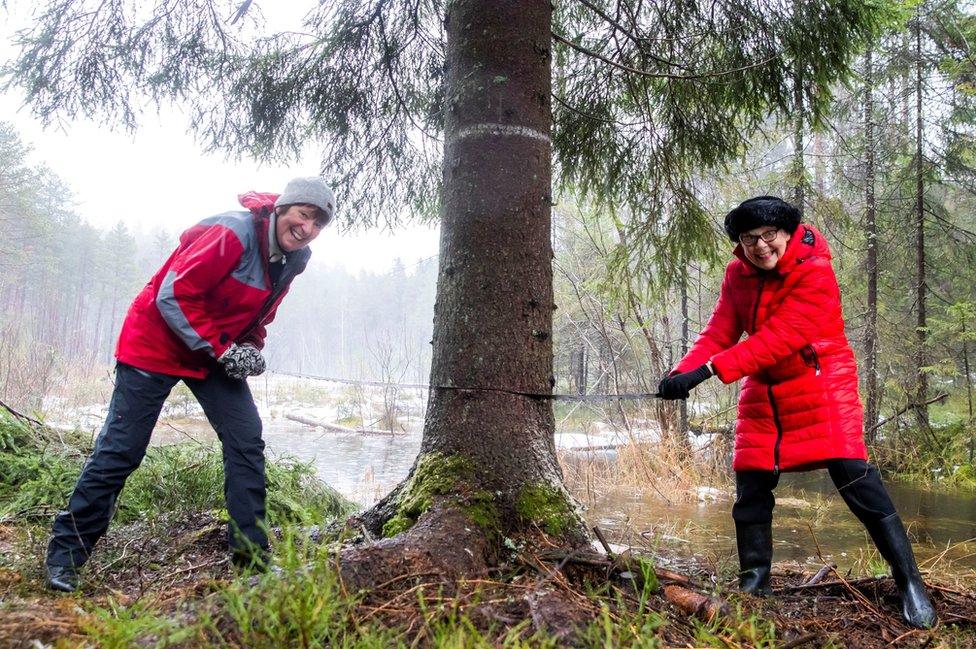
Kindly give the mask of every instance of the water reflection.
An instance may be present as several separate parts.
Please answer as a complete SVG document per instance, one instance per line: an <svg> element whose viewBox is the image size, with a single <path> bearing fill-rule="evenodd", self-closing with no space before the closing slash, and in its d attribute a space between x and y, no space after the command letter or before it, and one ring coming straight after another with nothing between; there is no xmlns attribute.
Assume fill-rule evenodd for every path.
<svg viewBox="0 0 976 649"><path fill-rule="evenodd" d="M270 454L294 456L313 465L319 477L347 497L364 506L374 503L406 476L419 450L421 438L419 432L386 436L380 435L336 434L298 425L288 420L278 420L265 425L265 441Z"/></svg>
<svg viewBox="0 0 976 649"><path fill-rule="evenodd" d="M818 547L824 558L846 568L865 557L868 549L873 547L863 527L846 507L824 470L800 474L785 474L776 491L777 502L773 525L775 561L791 560L819 564ZM731 494L718 500L667 503L652 493L636 494L631 490L618 489L599 497L591 504L588 515L591 520L624 536L644 532L646 537L722 560L735 560L734 526L731 517ZM915 486L887 481L891 496L912 537L917 540L915 549L924 570L926 560L951 560L960 567L976 570L976 499L973 495L921 489Z"/></svg>

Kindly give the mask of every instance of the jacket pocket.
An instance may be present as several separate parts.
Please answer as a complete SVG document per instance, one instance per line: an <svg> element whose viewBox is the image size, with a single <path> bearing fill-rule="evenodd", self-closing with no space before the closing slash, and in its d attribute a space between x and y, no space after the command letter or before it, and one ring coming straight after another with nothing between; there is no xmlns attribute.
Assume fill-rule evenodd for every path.
<svg viewBox="0 0 976 649"><path fill-rule="evenodd" d="M800 353L805 365L814 369L816 375L820 376L822 369L819 355L813 343L801 348Z"/></svg>

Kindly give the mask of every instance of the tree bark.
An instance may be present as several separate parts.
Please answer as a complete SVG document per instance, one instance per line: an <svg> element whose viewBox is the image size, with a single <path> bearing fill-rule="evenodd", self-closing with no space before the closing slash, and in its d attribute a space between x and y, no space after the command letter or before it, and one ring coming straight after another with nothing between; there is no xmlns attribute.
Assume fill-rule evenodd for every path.
<svg viewBox="0 0 976 649"><path fill-rule="evenodd" d="M926 403L928 388L927 376L923 369L926 365L927 323L926 299L925 236L924 220L925 216L924 201L925 184L924 179L924 156L923 146L924 136L923 113L923 76L921 14L920 8L916 8L916 15L913 26L915 41L915 93L916 97L915 152L916 191L915 220L916 237L915 241L916 263L916 342L915 365L916 374L915 417L919 426L925 428L929 426L928 407Z"/></svg>
<svg viewBox="0 0 976 649"><path fill-rule="evenodd" d="M461 0L448 4L442 218L431 374L432 388L420 452L409 478L362 519L369 529L390 535L389 521L404 513L404 505L414 498L428 466L448 458L458 485L438 495L463 499L466 494L489 495L502 534L538 527L568 543L586 543L588 534L564 486L555 451L552 401L535 395L550 395L553 383L551 233L550 54L551 4L540 0L500 3L483 0ZM557 521L541 510L561 512Z"/></svg>
<svg viewBox="0 0 976 649"><path fill-rule="evenodd" d="M877 345L878 341L877 321L878 317L878 263L875 182L875 148L873 88L874 81L873 70L873 52L869 48L865 55L864 94L865 162L865 233L867 245L865 268L867 279L867 320L864 335L865 361L864 369L866 396L865 429L868 433L868 442L874 443L876 435L875 425L878 419Z"/></svg>
<svg viewBox="0 0 976 649"><path fill-rule="evenodd" d="M681 339L680 346L682 359L687 353L690 346L689 317L688 288L688 267L686 262L684 266L679 287L680 306L682 319L681 328ZM681 399L679 403L679 413L678 434L681 438L684 446L688 446L689 417L688 413L687 400Z"/></svg>
<svg viewBox="0 0 976 649"><path fill-rule="evenodd" d="M577 352L574 356L574 368L577 395L585 395L587 392L587 348L582 334L580 334L580 339Z"/></svg>
<svg viewBox="0 0 976 649"><path fill-rule="evenodd" d="M826 196L826 190L827 174L824 156L824 137L822 133L818 131L813 133L814 178L814 187L816 191L816 195L812 200L819 202Z"/></svg>
<svg viewBox="0 0 976 649"><path fill-rule="evenodd" d="M802 216L804 214L805 192L805 184L804 139L803 135L804 123L804 106L802 88L802 75L799 62L797 62L793 80L794 84L794 126L793 141L794 155L792 163L793 197L793 203Z"/></svg>
<svg viewBox="0 0 976 649"><path fill-rule="evenodd" d="M973 429L974 415L973 388L970 363L969 359L968 342L966 323L966 316L963 315L961 331L963 339L963 362L965 381L967 392L967 397L968 417L967 421L970 434L968 448L968 460L970 465L973 465L974 455L974 446L976 446L976 433Z"/></svg>

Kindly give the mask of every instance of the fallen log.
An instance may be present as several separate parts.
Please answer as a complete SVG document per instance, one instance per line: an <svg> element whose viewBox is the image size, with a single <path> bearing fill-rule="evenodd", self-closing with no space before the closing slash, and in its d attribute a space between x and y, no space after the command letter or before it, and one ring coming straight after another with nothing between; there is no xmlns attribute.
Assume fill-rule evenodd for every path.
<svg viewBox="0 0 976 649"><path fill-rule="evenodd" d="M328 423L302 416L289 413L285 413L284 418L309 426L321 428L326 431L330 432L352 434L392 436L396 433L386 430L359 428L352 428L332 423Z"/></svg>
<svg viewBox="0 0 976 649"><path fill-rule="evenodd" d="M564 452L581 452L581 453L602 451L617 450L626 446L622 444L617 444L615 445L598 445L590 446L568 447L563 447L559 449Z"/></svg>
<svg viewBox="0 0 976 649"><path fill-rule="evenodd" d="M712 621L717 618L729 616L730 610L728 604L720 598L699 593L678 584L666 584L663 589L665 598L685 614L697 617L705 621Z"/></svg>
<svg viewBox="0 0 976 649"><path fill-rule="evenodd" d="M811 586L821 582L832 570L836 569L836 564L826 564L810 579L802 584L802 586Z"/></svg>
<svg viewBox="0 0 976 649"><path fill-rule="evenodd" d="M773 589L774 594L788 593L811 589L828 588L836 586L843 587L852 586L856 586L865 584L882 582L890 577L865 577L861 578L840 581L842 580L821 581L817 583L810 583Z"/></svg>

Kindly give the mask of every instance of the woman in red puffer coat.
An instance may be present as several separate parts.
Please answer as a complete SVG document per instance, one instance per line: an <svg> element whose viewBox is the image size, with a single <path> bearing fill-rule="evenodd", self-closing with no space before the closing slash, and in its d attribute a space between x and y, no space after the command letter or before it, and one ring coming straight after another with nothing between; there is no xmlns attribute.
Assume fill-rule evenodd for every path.
<svg viewBox="0 0 976 649"><path fill-rule="evenodd" d="M904 619L913 626L928 628L936 622L936 615L921 578L905 531L876 468L869 464L862 436L862 413L855 356L845 336L839 289L831 264L831 254L824 238L814 227L800 222L800 214L793 206L776 197L762 196L745 201L725 217L725 230L736 246L733 260L728 264L714 313L690 350L659 386L659 395L666 399L686 399L691 389L714 374L726 384L743 378L738 406L733 467L736 473L737 495L733 509L740 566L740 587L748 593L768 593L772 550L773 492L781 472L826 468L842 497L869 532L883 557L888 561L902 598Z"/></svg>

